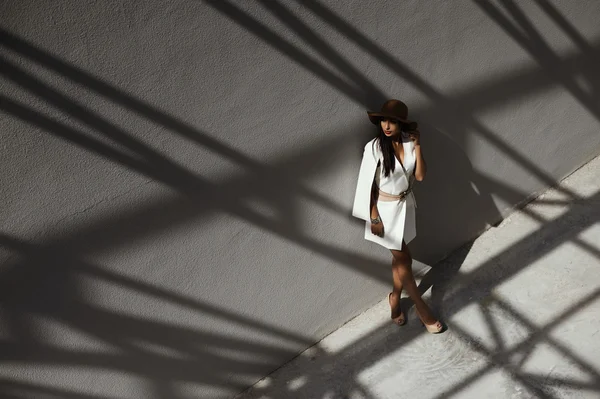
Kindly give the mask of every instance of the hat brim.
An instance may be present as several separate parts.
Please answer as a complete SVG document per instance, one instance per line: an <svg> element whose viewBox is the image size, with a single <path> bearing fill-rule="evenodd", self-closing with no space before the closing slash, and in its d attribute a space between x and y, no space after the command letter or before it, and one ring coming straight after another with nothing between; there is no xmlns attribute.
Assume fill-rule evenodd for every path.
<svg viewBox="0 0 600 399"><path fill-rule="evenodd" d="M368 116L370 120L373 124L378 124L382 118L387 118L396 120L400 121L404 123L410 123L413 121L406 119L400 118L396 116L388 114L381 113L375 112L367 112Z"/></svg>

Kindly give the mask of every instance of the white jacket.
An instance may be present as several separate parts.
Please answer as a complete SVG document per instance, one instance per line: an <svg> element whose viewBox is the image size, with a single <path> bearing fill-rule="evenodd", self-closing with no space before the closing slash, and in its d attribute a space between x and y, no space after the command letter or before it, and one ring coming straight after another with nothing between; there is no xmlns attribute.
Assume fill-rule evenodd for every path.
<svg viewBox="0 0 600 399"><path fill-rule="evenodd" d="M379 145L374 138L365 145L356 188L352 214L353 216L366 221L370 221L370 206L372 185L376 175L379 162L383 163L383 155ZM387 183L383 184L388 186L389 194L396 195L410 186L410 177L402 173L395 178L386 179ZM404 151L410 151L414 159L414 145L409 140L404 143ZM412 191L407 199L408 204L416 207L416 202ZM410 174L415 166L409 166Z"/></svg>
<svg viewBox="0 0 600 399"><path fill-rule="evenodd" d="M374 141L377 139L373 139L365 145L356 188L352 214L353 216L366 221L370 221L370 212L371 192L372 186L379 161L384 158L379 145Z"/></svg>

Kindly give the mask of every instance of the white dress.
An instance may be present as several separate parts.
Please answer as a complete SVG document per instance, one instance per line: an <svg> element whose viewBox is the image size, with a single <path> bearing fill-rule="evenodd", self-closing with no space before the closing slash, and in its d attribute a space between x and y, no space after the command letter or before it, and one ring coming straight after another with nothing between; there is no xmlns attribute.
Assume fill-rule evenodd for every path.
<svg viewBox="0 0 600 399"><path fill-rule="evenodd" d="M384 177L383 156L378 144L375 139L366 144L359 176L353 210L353 215L365 221L365 239L379 244L389 249L401 250L403 241L407 243L413 240L416 236L415 209L414 195L408 195L404 200L385 201L379 200L377 204L378 211L384 227L384 237L379 237L371 233L370 210L371 185L374 179L381 191L393 195L397 195L407 190L409 186L409 182L406 176L412 176L414 172L416 163L415 151L413 142L409 139L403 140L405 174L399 160L395 157L395 168L388 177Z"/></svg>

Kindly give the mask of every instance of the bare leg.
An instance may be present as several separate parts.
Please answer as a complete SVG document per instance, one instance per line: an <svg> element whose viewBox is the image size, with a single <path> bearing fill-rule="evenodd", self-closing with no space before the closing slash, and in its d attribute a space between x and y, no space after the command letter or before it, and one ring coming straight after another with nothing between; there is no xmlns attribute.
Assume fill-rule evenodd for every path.
<svg viewBox="0 0 600 399"><path fill-rule="evenodd" d="M391 309L391 317L396 324L400 325L404 325L406 321L405 317L400 307L400 303L401 295L403 287L402 282L400 276L394 267L394 263L392 262L393 288L392 292L389 295L389 301Z"/></svg>
<svg viewBox="0 0 600 399"><path fill-rule="evenodd" d="M393 294L391 295L397 295L399 300L403 287L403 285L401 277L396 267L395 266L395 262L393 257L392 259L392 264L393 286L393 291L392 289Z"/></svg>
<svg viewBox="0 0 600 399"><path fill-rule="evenodd" d="M393 257L394 283L394 288L396 288L396 279L398 279L400 283L399 287L404 287L415 305L416 309L422 320L426 324L432 325L439 321L436 319L433 315L428 305L423 300L414 279L412 268L412 258L408 249L408 248L404 242L401 250L391 250Z"/></svg>

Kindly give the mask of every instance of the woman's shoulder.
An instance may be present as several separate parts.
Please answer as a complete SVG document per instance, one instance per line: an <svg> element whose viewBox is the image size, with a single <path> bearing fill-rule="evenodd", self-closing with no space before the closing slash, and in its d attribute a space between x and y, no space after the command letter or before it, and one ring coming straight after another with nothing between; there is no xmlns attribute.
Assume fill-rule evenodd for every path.
<svg viewBox="0 0 600 399"><path fill-rule="evenodd" d="M374 154L375 155L379 155L381 152L381 150L377 140L377 138L373 138L373 139L366 143L364 147L365 152L369 152Z"/></svg>
<svg viewBox="0 0 600 399"><path fill-rule="evenodd" d="M376 137L372 139L367 142L364 147L365 149L369 148L376 142L377 138Z"/></svg>

